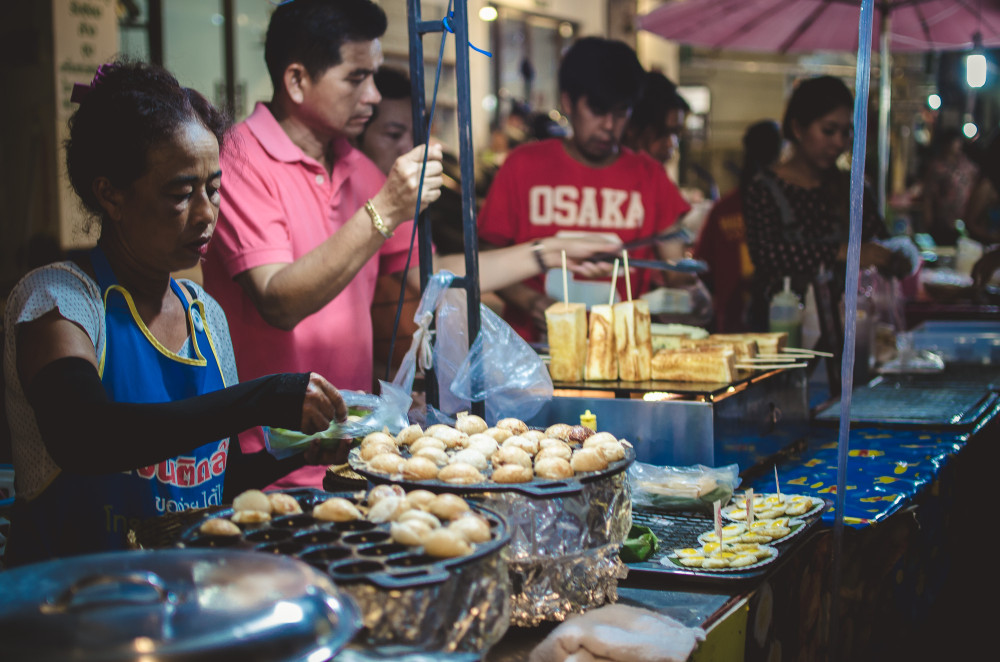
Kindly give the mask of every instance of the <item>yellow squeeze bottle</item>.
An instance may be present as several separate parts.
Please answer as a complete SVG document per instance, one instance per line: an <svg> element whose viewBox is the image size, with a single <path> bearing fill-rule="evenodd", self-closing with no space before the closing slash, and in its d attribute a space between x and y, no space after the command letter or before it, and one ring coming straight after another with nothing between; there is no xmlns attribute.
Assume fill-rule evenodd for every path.
<svg viewBox="0 0 1000 662"><path fill-rule="evenodd" d="M584 414L580 415L580 425L591 429L596 432L596 416L587 409Z"/></svg>

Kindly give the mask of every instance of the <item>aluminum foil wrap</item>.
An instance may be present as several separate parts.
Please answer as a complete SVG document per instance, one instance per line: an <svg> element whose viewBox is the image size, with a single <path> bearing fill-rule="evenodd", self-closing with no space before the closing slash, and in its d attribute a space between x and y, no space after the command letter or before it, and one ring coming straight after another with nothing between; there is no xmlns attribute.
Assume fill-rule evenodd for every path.
<svg viewBox="0 0 1000 662"><path fill-rule="evenodd" d="M353 642L365 648L393 650L397 647L411 652L415 650L483 653L502 638L508 628L511 599L511 587L506 557L502 548L474 562L466 562L450 568L445 581L422 587L399 589L385 589L366 583L338 584L338 589L351 596L362 612L365 629Z"/></svg>
<svg viewBox="0 0 1000 662"><path fill-rule="evenodd" d="M549 498L530 497L516 492L492 492L482 494L483 504L505 518L512 539L504 552L508 559L512 586L511 607L511 625L533 627L544 621L561 621L571 614L617 600L617 580L626 577L627 567L619 560L618 553L631 527L631 492L625 471L581 485L582 490L574 494Z"/></svg>

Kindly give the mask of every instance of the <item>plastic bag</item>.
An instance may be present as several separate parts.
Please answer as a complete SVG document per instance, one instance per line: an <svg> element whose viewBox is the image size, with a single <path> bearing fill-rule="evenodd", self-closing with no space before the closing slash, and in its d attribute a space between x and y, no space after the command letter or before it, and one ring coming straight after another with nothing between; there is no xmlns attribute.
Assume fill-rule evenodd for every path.
<svg viewBox="0 0 1000 662"><path fill-rule="evenodd" d="M548 370L535 350L496 314L485 306L481 306L481 328L479 334L455 373L450 389L452 394L465 401L485 401L487 422L491 425L501 418L514 416L526 421L536 414L553 396L553 384ZM448 333L453 319L457 321L457 316L445 322L439 321L445 327L439 332ZM464 300L459 308L465 309Z"/></svg>
<svg viewBox="0 0 1000 662"><path fill-rule="evenodd" d="M432 275L413 320L420 326L394 380L396 386L410 393L417 369L432 364L438 384L439 401L437 410L429 406L426 414L411 413L411 419L439 420L470 409L471 401L485 401L487 421L491 424L506 416L516 415L523 419L531 418L552 396L553 388L551 379L540 357L507 323L485 306L480 306L481 324L480 333L469 347L466 295L463 290L448 288L455 276L447 271ZM428 329L437 312L433 344Z"/></svg>
<svg viewBox="0 0 1000 662"><path fill-rule="evenodd" d="M628 469L633 505L661 511L691 511L713 513L713 502L718 501L724 506L729 502L736 487L740 484L739 467L735 464L714 468L701 465L674 467L653 465L636 462Z"/></svg>
<svg viewBox="0 0 1000 662"><path fill-rule="evenodd" d="M342 423L332 421L326 430L310 435L286 429L264 427L266 448L270 454L279 460L305 451L314 439L320 439L322 448L335 448L344 438L361 438L372 432L388 429L395 434L408 424L407 413L411 400L409 392L380 380L381 396L358 391L340 390L349 411L348 420Z"/></svg>

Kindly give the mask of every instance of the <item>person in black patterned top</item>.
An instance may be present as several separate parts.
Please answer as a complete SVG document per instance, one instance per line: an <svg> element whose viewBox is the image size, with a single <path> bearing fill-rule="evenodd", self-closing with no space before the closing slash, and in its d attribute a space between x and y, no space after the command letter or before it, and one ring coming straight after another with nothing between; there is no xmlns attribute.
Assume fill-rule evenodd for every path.
<svg viewBox="0 0 1000 662"><path fill-rule="evenodd" d="M850 176L836 166L838 159L851 145L853 133L853 95L840 79L828 76L807 79L797 86L788 102L781 129L790 146L790 154L771 169L760 172L747 188L743 202L749 251L754 264L756 281L750 322L756 330L767 330L768 304L774 293L781 289L784 276L791 276L793 289L802 297L823 266L834 273L834 288L842 289L849 226ZM870 240L888 236L870 192L866 190L863 210L861 268L891 269L896 261L890 249Z"/></svg>

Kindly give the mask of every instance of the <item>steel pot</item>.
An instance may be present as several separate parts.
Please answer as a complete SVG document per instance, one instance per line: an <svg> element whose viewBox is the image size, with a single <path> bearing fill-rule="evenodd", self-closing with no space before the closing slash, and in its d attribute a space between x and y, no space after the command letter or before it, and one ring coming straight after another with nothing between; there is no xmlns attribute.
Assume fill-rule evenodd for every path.
<svg viewBox="0 0 1000 662"><path fill-rule="evenodd" d="M6 661L125 660L188 661L205 659L301 662L331 659L362 627L357 607L324 575L298 560L282 556L227 550L156 550L88 555L30 565L0 573L0 657Z"/></svg>

